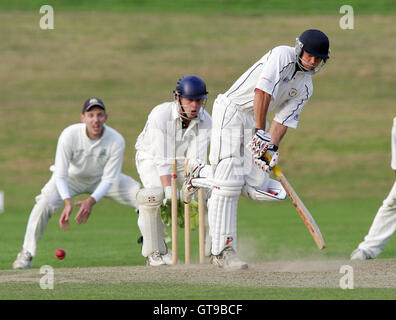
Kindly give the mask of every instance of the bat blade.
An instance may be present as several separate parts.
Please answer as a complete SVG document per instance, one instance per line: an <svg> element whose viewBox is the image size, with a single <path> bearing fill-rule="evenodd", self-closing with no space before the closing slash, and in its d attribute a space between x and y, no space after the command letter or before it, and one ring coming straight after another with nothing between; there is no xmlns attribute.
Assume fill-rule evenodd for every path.
<svg viewBox="0 0 396 320"><path fill-rule="evenodd" d="M319 249L325 249L326 245L320 230L317 224L311 214L297 194L292 187L283 174L279 174L277 177L282 185L286 191L289 197L306 226L311 234Z"/></svg>
<svg viewBox="0 0 396 320"><path fill-rule="evenodd" d="M283 173L277 165L275 165L272 170L272 171L284 188L289 197L306 226L311 234L319 249L323 250L326 246L324 239L318 226L311 214L285 177ZM267 159L271 160L271 156L266 152Z"/></svg>

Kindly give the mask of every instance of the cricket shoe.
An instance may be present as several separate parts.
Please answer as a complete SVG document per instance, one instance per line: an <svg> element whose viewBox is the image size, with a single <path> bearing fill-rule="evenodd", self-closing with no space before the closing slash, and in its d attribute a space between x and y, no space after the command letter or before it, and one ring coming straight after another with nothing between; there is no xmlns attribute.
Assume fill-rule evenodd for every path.
<svg viewBox="0 0 396 320"><path fill-rule="evenodd" d="M162 258L166 265L173 265L173 262L172 253L168 251L166 254L161 255ZM177 264L179 261L178 259Z"/></svg>
<svg viewBox="0 0 396 320"><path fill-rule="evenodd" d="M246 269L248 268L248 264L239 259L234 249L230 247L226 247L219 255L212 255L210 260L212 264L216 265L219 267L229 269Z"/></svg>
<svg viewBox="0 0 396 320"><path fill-rule="evenodd" d="M151 253L151 254L147 256L146 260L147 264L147 266L157 266L166 265L166 264L163 260L161 255L158 250L155 251Z"/></svg>
<svg viewBox="0 0 396 320"><path fill-rule="evenodd" d="M357 248L352 252L350 256L350 260L364 260L371 259L371 258L364 250Z"/></svg>
<svg viewBox="0 0 396 320"><path fill-rule="evenodd" d="M13 269L22 269L31 268L32 266L32 257L31 253L23 249L18 253L17 258L13 263Z"/></svg>
<svg viewBox="0 0 396 320"><path fill-rule="evenodd" d="M184 203L190 203L194 194L197 191L198 187L193 186L193 180L199 178L199 174L201 170L201 169L205 167L205 164L198 161L198 160L194 159L190 159L187 166L183 184L181 192L181 198Z"/></svg>

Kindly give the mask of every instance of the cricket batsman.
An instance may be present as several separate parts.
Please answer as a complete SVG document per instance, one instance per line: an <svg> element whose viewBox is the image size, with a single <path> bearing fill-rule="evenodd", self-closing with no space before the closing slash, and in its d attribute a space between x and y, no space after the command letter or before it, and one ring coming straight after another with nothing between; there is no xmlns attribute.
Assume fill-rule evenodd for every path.
<svg viewBox="0 0 396 320"><path fill-rule="evenodd" d="M311 29L303 32L296 40L295 46L277 46L268 52L237 79L227 92L219 95L214 102L212 113L212 128L210 156L210 167L196 161L190 161L185 182L182 189L183 201L189 202L197 187L208 187L212 189L208 205L209 228L212 241L211 262L219 267L247 269L248 265L237 256L237 208L240 194L257 201L282 200L286 198L286 193L280 183L269 178L270 170L277 164L279 157L279 144L289 128L297 128L301 112L313 93L312 75L318 73L325 65L329 57L329 39L321 30ZM275 115L270 127L267 114L276 109ZM265 156L266 151L273 157L270 162Z"/></svg>

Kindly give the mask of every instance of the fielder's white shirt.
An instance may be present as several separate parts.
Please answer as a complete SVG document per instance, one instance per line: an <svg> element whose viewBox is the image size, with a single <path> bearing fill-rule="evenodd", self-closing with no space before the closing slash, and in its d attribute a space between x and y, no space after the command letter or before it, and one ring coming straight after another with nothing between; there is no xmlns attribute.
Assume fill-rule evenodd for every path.
<svg viewBox="0 0 396 320"><path fill-rule="evenodd" d="M160 176L171 174L171 164L174 157L182 157L200 159L205 162L207 158L207 151L210 140L211 118L209 114L203 109L199 111L197 118L192 120L186 129L182 129L182 121L178 113L178 105L176 101L171 102L166 102L159 105L154 108L149 115L145 127L138 137L135 147L139 154L139 159L149 159L154 160Z"/></svg>
<svg viewBox="0 0 396 320"><path fill-rule="evenodd" d="M392 134L391 139L391 147L392 153L391 168L394 170L396 170L396 116L393 120Z"/></svg>
<svg viewBox="0 0 396 320"><path fill-rule="evenodd" d="M267 53L243 74L231 87L225 94L229 101L240 110L245 111L253 111L254 93L255 87L272 95L268 111L269 112L277 108L274 120L288 127L296 128L298 124L300 113L303 107L312 95L313 91L313 86L311 76L308 72L296 71L296 59L294 47L286 46L279 46L274 48Z"/></svg>
<svg viewBox="0 0 396 320"><path fill-rule="evenodd" d="M55 159L54 174L55 178L65 179L69 176L88 184L100 181L104 183L112 184L118 182L121 173L125 144L124 138L116 130L104 125L104 132L101 138L97 140L93 140L89 139L86 133L86 125L83 123L79 123L70 126L63 130L58 140Z"/></svg>

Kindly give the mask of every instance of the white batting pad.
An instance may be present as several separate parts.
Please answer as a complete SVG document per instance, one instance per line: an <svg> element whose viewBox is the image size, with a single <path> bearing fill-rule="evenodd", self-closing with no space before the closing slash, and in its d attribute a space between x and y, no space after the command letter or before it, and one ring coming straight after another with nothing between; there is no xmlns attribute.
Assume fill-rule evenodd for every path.
<svg viewBox="0 0 396 320"><path fill-rule="evenodd" d="M163 198L163 188L153 188L151 189L140 189L137 195L137 199L139 206L139 212L138 225L143 237L142 254L145 257L157 250L162 254L165 254L167 250L165 244L163 237L164 225L161 217L160 208Z"/></svg>
<svg viewBox="0 0 396 320"><path fill-rule="evenodd" d="M236 252L237 221L237 213L238 201L241 190L244 183L243 175L239 175L240 161L230 157L219 162L214 173L212 195L208 202L208 209L209 227L212 244L212 254L217 255L221 253L225 247L233 247Z"/></svg>

